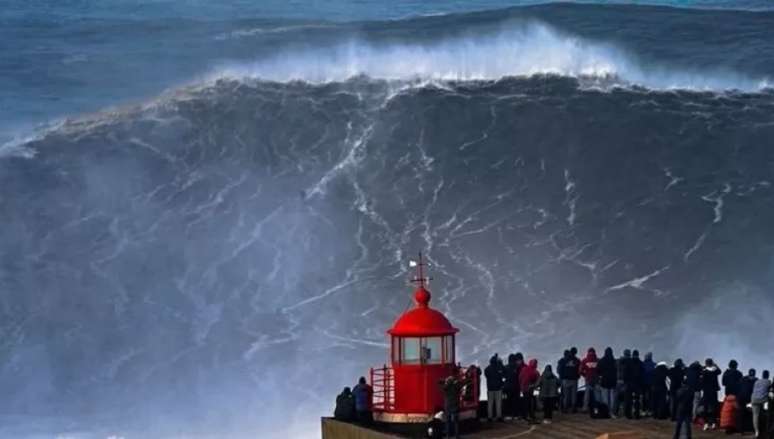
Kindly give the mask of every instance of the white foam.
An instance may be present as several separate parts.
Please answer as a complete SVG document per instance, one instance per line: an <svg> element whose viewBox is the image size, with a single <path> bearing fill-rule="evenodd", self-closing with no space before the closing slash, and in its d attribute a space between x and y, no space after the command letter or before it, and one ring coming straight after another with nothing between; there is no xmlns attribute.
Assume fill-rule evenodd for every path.
<svg viewBox="0 0 774 439"><path fill-rule="evenodd" d="M226 66L218 70L215 76L253 77L277 81L299 80L313 82L341 81L359 75L388 80L494 80L508 76L557 75L576 77L609 78L624 84L640 86L652 89L686 89L716 91L729 90L756 91L769 87L768 78L755 78L729 71L701 69L689 70L647 65L625 51L610 44L591 41L565 33L539 22L511 23L487 34L469 34L426 43L380 44L354 39L330 47L287 52L251 63Z"/></svg>

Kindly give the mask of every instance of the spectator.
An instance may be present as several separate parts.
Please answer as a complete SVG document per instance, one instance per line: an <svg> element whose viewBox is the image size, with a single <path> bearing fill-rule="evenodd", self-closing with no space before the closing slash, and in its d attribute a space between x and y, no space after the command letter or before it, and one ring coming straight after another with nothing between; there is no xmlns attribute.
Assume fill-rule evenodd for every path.
<svg viewBox="0 0 774 439"><path fill-rule="evenodd" d="M568 356L563 364L562 375L562 395L564 403L563 405L565 412L570 411L577 413L578 380L580 376L580 362L576 355L578 349L574 347L570 349Z"/></svg>
<svg viewBox="0 0 774 439"><path fill-rule="evenodd" d="M607 347L603 356L598 362L597 369L601 389L600 396L600 402L606 405L611 416L614 417L613 413L613 408L615 404L617 393L617 372L616 361L614 357L612 348Z"/></svg>
<svg viewBox="0 0 774 439"><path fill-rule="evenodd" d="M731 360L729 363L729 368L723 373L722 380L722 384L724 388L726 396L732 395L737 396L739 392L739 386L743 378L742 374L738 369L738 364L736 360Z"/></svg>
<svg viewBox="0 0 774 439"><path fill-rule="evenodd" d="M697 418L701 399L701 385L702 367L698 361L694 361L689 367L686 372L686 380L685 384L694 392L693 414L693 418Z"/></svg>
<svg viewBox="0 0 774 439"><path fill-rule="evenodd" d="M536 423L535 410L536 400L535 402L534 392L538 385L540 378L540 374L537 368L538 367L538 363L536 359L530 359L528 364L520 373L519 377L523 403L526 410L525 417L529 423Z"/></svg>
<svg viewBox="0 0 774 439"><path fill-rule="evenodd" d="M624 379L625 393L624 408L626 419L639 419L640 415L642 390L644 382L644 374L642 361L640 360L638 351L634 350L631 357L624 367Z"/></svg>
<svg viewBox="0 0 774 439"><path fill-rule="evenodd" d="M542 402L544 411L544 424L551 424L553 417L553 413L556 406L559 394L559 390L560 382L557 376L553 374L552 370L550 365L546 365L543 373L540 378L539 385L539 396Z"/></svg>
<svg viewBox="0 0 774 439"><path fill-rule="evenodd" d="M354 397L357 420L362 423L369 424L372 420L372 397L373 391L371 386L367 384L365 377L361 376L357 385L353 388L352 392Z"/></svg>
<svg viewBox="0 0 774 439"><path fill-rule="evenodd" d="M667 396L668 392L667 385L667 380L669 373L669 369L665 362L659 362L656 366L652 375L651 382L651 408L650 408L652 415L655 419L668 419L668 413Z"/></svg>
<svg viewBox="0 0 774 439"><path fill-rule="evenodd" d="M691 426L693 415L693 408L694 392L690 386L685 383L685 385L681 385L677 393L677 400L675 405L676 409L675 415L676 419L676 427L673 439L681 439L681 430L684 425L686 432L686 438L691 439Z"/></svg>
<svg viewBox="0 0 774 439"><path fill-rule="evenodd" d="M355 402L350 388L346 386L336 399L336 406L334 412L334 418L341 421L350 422L355 419Z"/></svg>
<svg viewBox="0 0 774 439"><path fill-rule="evenodd" d="M669 390L670 414L672 421L677 421L677 395L685 380L685 367L682 359L677 359L674 363L673 367L669 369L669 384L670 382Z"/></svg>
<svg viewBox="0 0 774 439"><path fill-rule="evenodd" d="M583 406L584 411L590 410L591 406L599 399L598 382L598 359L594 348L589 348L587 354L581 362L580 369L580 375L583 376L585 383L585 392Z"/></svg>
<svg viewBox="0 0 774 439"><path fill-rule="evenodd" d="M617 416L619 412L622 402L623 404L626 393L626 386L624 382L624 377L626 374L626 367L631 358L631 352L628 348L623 351L623 356L617 360L617 370L618 376L616 401L614 406L612 416Z"/></svg>
<svg viewBox="0 0 774 439"><path fill-rule="evenodd" d="M710 357L705 361L705 365L701 375L702 399L702 405L704 409L704 415L705 421L704 430L713 430L717 428L717 417L719 401L718 394L720 390L720 386L718 382L718 378L722 373Z"/></svg>
<svg viewBox="0 0 774 439"><path fill-rule="evenodd" d="M769 400L769 393L772 383L769 377L769 370L764 370L762 374L762 378L756 381L754 385L751 399L752 405L753 426L754 428L756 438L761 438L761 412L763 411L764 405Z"/></svg>
<svg viewBox="0 0 774 439"><path fill-rule="evenodd" d="M451 438L453 429L455 438L459 439L459 403L462 389L466 383L462 382L453 376L449 376L440 383L444 394L444 408L446 437Z"/></svg>
<svg viewBox="0 0 774 439"><path fill-rule="evenodd" d="M504 382L504 370L497 354L490 358L490 364L485 368L484 373L487 383L487 398L488 418L490 422L494 420L502 421L502 393Z"/></svg>
<svg viewBox="0 0 774 439"><path fill-rule="evenodd" d="M747 425L752 423L751 414L747 409L747 405L752 403L752 395L755 383L757 381L755 369L750 369L747 376L743 378L739 386L739 393L737 398L739 405L738 419L737 421L739 433L744 434L747 430Z"/></svg>
<svg viewBox="0 0 774 439"><path fill-rule="evenodd" d="M652 414L652 399L651 394L653 374L657 365L652 358L653 354L649 352L645 354L643 362L643 392L642 390L644 412Z"/></svg>
<svg viewBox="0 0 774 439"><path fill-rule="evenodd" d="M504 417L515 417L517 414L517 407L516 400L518 399L519 389L519 379L518 381L519 369L517 363L515 354L510 354L504 369L504 384L502 393L504 398L503 405Z"/></svg>

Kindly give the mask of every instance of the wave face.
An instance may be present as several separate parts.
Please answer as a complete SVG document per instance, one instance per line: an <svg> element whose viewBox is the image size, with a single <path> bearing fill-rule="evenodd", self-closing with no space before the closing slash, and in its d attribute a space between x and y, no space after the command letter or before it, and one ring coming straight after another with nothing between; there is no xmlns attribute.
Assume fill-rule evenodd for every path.
<svg viewBox="0 0 774 439"><path fill-rule="evenodd" d="M549 362L567 345L651 349L659 359L738 358L743 367L766 368L767 335L772 332L774 186L774 93L764 85L772 70L769 13L557 5L380 22L201 22L202 29L156 27L156 37L175 45L172 35L205 35L210 44L173 55L183 70L154 70L161 83L184 72L203 79L143 101L158 85L129 82L122 90L144 102L50 123L49 127L3 145L0 157L0 391L0 437L319 437L317 417L331 412L336 392L386 359L385 331L410 302L407 260L421 249L433 265L432 302L462 330L457 353L462 362L485 362L492 352L522 351ZM231 54L204 67L188 61L216 46ZM61 98L80 89L78 84L57 88L57 70L50 70L51 87ZM62 99L73 114L98 104ZM89 85L113 90L110 75ZM113 32L141 33L134 24ZM32 97L21 108L40 106Z"/></svg>

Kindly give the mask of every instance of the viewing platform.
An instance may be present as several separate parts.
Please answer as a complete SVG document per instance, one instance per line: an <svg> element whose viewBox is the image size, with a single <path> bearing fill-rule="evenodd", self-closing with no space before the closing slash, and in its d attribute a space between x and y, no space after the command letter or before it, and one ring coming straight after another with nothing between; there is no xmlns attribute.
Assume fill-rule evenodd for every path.
<svg viewBox="0 0 774 439"><path fill-rule="evenodd" d="M576 415L558 415L552 424L527 425L524 421L497 423L481 422L480 428L468 433L463 432L460 438L469 439L645 439L672 439L675 426L673 422L644 418L639 420L617 419L591 419L588 415L578 414ZM411 437L398 434L385 432L339 421L329 418L322 418L322 439L402 439ZM726 437L725 432L718 430L705 432L694 425L692 438L705 439Z"/></svg>

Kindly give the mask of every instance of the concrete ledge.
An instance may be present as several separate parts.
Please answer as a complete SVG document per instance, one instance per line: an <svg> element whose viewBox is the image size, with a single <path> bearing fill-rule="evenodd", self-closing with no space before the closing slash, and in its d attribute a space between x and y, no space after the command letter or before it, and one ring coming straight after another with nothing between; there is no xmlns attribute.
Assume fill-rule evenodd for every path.
<svg viewBox="0 0 774 439"><path fill-rule="evenodd" d="M402 437L381 432L363 427L356 424L339 421L332 418L323 417L321 420L322 428L322 439L399 439Z"/></svg>

